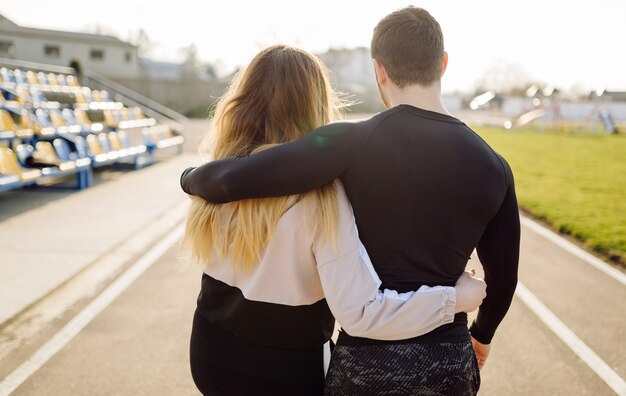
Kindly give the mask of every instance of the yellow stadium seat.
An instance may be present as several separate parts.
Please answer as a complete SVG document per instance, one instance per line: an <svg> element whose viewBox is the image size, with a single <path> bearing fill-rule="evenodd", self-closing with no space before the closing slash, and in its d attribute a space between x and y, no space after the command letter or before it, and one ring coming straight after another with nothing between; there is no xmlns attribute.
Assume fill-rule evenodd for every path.
<svg viewBox="0 0 626 396"><path fill-rule="evenodd" d="M81 93L76 92L75 94L74 92L75 102L77 104L88 104L86 99L84 95Z"/></svg>
<svg viewBox="0 0 626 396"><path fill-rule="evenodd" d="M88 150L91 155L95 156L101 154L106 154L101 145L96 135L92 134L89 134L86 139L87 140Z"/></svg>
<svg viewBox="0 0 626 396"><path fill-rule="evenodd" d="M68 75L66 78L66 80L69 86L81 87L79 86L81 86L76 77L72 75Z"/></svg>
<svg viewBox="0 0 626 396"><path fill-rule="evenodd" d="M171 128L167 125L163 125L163 133L166 139L168 139L174 137L173 132L172 134Z"/></svg>
<svg viewBox="0 0 626 396"><path fill-rule="evenodd" d="M144 119L145 117L141 108L139 107L135 107L132 109L134 113L136 118L139 119Z"/></svg>
<svg viewBox="0 0 626 396"><path fill-rule="evenodd" d="M161 139L162 138L159 133L158 129L155 127L151 128L150 129L150 136L152 140L154 143L158 143Z"/></svg>
<svg viewBox="0 0 626 396"><path fill-rule="evenodd" d="M17 127L13 119L7 110L0 110L0 130L5 131L17 131Z"/></svg>
<svg viewBox="0 0 626 396"><path fill-rule="evenodd" d="M54 164L59 167L60 171L67 171L75 169L76 165L74 161L61 161L58 157L51 142L45 141L41 141L36 144L36 150L33 154L33 157L38 161L44 163Z"/></svg>
<svg viewBox="0 0 626 396"><path fill-rule="evenodd" d="M128 156L132 154L136 154L136 150L129 150L125 148L117 132L108 132L107 136L111 149L117 152L118 156L120 159Z"/></svg>
<svg viewBox="0 0 626 396"><path fill-rule="evenodd" d="M41 162L58 164L59 160L53 147L51 143L46 141L37 142L35 149L34 156L37 159L45 160Z"/></svg>
<svg viewBox="0 0 626 396"><path fill-rule="evenodd" d="M0 149L0 173L6 175L15 175L19 177L22 182L34 180L42 175L41 171L37 169L28 169L24 168L20 165L16 156L14 152L9 148L4 147Z"/></svg>
<svg viewBox="0 0 626 396"><path fill-rule="evenodd" d="M102 97L101 99L100 91L96 90L92 90L91 95L92 93L93 101L96 102L102 102Z"/></svg>
<svg viewBox="0 0 626 396"><path fill-rule="evenodd" d="M124 149L123 145L122 145L118 136L117 132L109 132L108 134L108 138L110 142L111 146L112 149L115 150L119 151Z"/></svg>
<svg viewBox="0 0 626 396"><path fill-rule="evenodd" d="M108 151L109 147L104 146L110 146L110 142L105 132L100 134L89 134L87 137L87 143L88 151L93 160L92 164L95 166L110 164L116 161L121 155L116 151Z"/></svg>
<svg viewBox="0 0 626 396"><path fill-rule="evenodd" d="M25 129L33 129L33 121L30 116L31 114L28 110L24 109L22 109L20 113L20 128Z"/></svg>
<svg viewBox="0 0 626 396"><path fill-rule="evenodd" d="M50 111L49 113L51 121L54 127L58 128L67 126L66 122L59 111Z"/></svg>
<svg viewBox="0 0 626 396"><path fill-rule="evenodd" d="M130 119L129 114L129 109L125 107L123 107L120 111L121 116L124 121L128 121Z"/></svg>
<svg viewBox="0 0 626 396"><path fill-rule="evenodd" d="M81 124L85 125L89 125L92 123L89 119L85 111L78 109L74 110L74 115L77 121Z"/></svg>
<svg viewBox="0 0 626 396"><path fill-rule="evenodd" d="M28 110L22 109L20 113L19 122L18 128L16 132L16 136L20 138L29 138L33 136L35 129L34 123L30 116L31 115Z"/></svg>
<svg viewBox="0 0 626 396"><path fill-rule="evenodd" d="M112 100L110 96L108 91L104 90L101 90L100 93L100 97L102 102L112 102Z"/></svg>
<svg viewBox="0 0 626 396"><path fill-rule="evenodd" d="M37 76L39 80L39 84L43 85L47 85L47 77L45 73L43 72L39 72L38 71Z"/></svg>
<svg viewBox="0 0 626 396"><path fill-rule="evenodd" d="M26 105L32 103L32 96L31 96L29 88L26 86L19 86L16 88L17 98L17 102L23 105Z"/></svg>
<svg viewBox="0 0 626 396"><path fill-rule="evenodd" d="M103 111L104 117L104 122L107 127L114 128L118 127L118 122L111 110L107 109Z"/></svg>
<svg viewBox="0 0 626 396"><path fill-rule="evenodd" d="M22 109L20 114L19 127L17 134L20 138L20 133L32 136L32 134L44 136L52 136L55 132L53 128L42 128L40 124L36 120L32 113L26 109Z"/></svg>
<svg viewBox="0 0 626 396"><path fill-rule="evenodd" d="M51 85L58 86L59 84L57 77L54 73L48 73L47 76L48 81L49 85Z"/></svg>
<svg viewBox="0 0 626 396"><path fill-rule="evenodd" d="M39 85L39 80L37 77L36 73L31 70L29 70L25 72L27 80L31 85Z"/></svg>
<svg viewBox="0 0 626 396"><path fill-rule="evenodd" d="M159 124L161 125L156 125L155 127L151 128L151 135L155 142L172 138L174 136L169 126L164 124Z"/></svg>

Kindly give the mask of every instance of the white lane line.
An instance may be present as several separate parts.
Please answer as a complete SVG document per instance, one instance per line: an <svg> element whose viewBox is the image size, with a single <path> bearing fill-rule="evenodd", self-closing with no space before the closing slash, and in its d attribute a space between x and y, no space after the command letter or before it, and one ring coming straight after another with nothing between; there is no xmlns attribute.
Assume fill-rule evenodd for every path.
<svg viewBox="0 0 626 396"><path fill-rule="evenodd" d="M584 362L612 389L620 396L626 396L626 382L605 362L571 330L531 292L519 281L515 293L554 333L558 337Z"/></svg>
<svg viewBox="0 0 626 396"><path fill-rule="evenodd" d="M536 233L544 237L565 250L584 261L590 265L610 276L624 285L626 285L626 274L620 271L599 259L562 237L529 218L524 216L520 216L522 224Z"/></svg>
<svg viewBox="0 0 626 396"><path fill-rule="evenodd" d="M161 256L182 237L184 230L184 225L179 225L109 286L95 299L26 361L0 382L0 396L7 396L16 389L68 343L127 288Z"/></svg>

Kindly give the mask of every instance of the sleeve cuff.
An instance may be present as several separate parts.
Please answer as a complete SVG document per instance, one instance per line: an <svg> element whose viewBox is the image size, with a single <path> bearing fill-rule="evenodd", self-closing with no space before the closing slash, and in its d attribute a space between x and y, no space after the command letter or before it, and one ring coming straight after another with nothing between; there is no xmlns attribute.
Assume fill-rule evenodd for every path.
<svg viewBox="0 0 626 396"><path fill-rule="evenodd" d="M445 306L444 309L444 313L443 324L451 323L454 321L456 306L456 291L454 287L445 287L444 292L446 296Z"/></svg>
<svg viewBox="0 0 626 396"><path fill-rule="evenodd" d="M487 335L481 332L478 327L476 323L476 321L474 321L470 327L469 331L472 337L482 344L486 344L486 345L491 343L493 337L493 333L492 335Z"/></svg>
<svg viewBox="0 0 626 396"><path fill-rule="evenodd" d="M181 175L180 178L180 185L183 191L188 194L192 195L189 189L188 183L186 183L185 177L192 171L196 168L194 167L190 167L186 169L185 169Z"/></svg>

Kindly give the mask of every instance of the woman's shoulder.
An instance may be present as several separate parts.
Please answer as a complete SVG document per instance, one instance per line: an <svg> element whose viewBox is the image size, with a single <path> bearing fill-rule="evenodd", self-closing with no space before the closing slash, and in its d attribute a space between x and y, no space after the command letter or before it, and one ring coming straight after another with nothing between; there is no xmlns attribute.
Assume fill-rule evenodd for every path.
<svg viewBox="0 0 626 396"><path fill-rule="evenodd" d="M337 199L338 209L345 212L346 211L352 214L352 208L348 199L343 183L339 179L335 179L331 184L332 190L334 192ZM319 190L313 190L302 195L294 207L298 206L298 210L308 211L315 210L319 204Z"/></svg>

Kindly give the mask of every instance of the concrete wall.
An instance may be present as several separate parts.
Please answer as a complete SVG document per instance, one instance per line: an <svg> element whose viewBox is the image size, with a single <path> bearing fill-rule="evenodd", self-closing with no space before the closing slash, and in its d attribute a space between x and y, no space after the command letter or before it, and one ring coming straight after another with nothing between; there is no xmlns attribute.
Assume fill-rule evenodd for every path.
<svg viewBox="0 0 626 396"><path fill-rule="evenodd" d="M558 103L558 108L552 105L549 100L542 101L541 107L547 110L549 116L557 109L562 119L574 121L582 121L590 119L597 119L601 111L608 111L616 121L621 121L626 120L626 103L620 102L593 102L589 101L585 102L562 102ZM504 99L502 106L502 113L509 117L516 117L525 112L538 108L533 105L532 98L514 97Z"/></svg>
<svg viewBox="0 0 626 396"><path fill-rule="evenodd" d="M210 82L197 80L187 81L160 81L137 79L124 79L116 78L115 81L121 84L182 114L186 114L192 111L196 111L195 116L203 117L202 112L206 109L208 115L208 110L224 92L227 86L226 82Z"/></svg>
<svg viewBox="0 0 626 396"><path fill-rule="evenodd" d="M626 120L626 103L601 103L599 104L591 102L582 102L580 103L561 103L560 110L561 116L566 119L577 120L582 120L590 118L597 118L600 111L608 111L615 121L622 121Z"/></svg>

